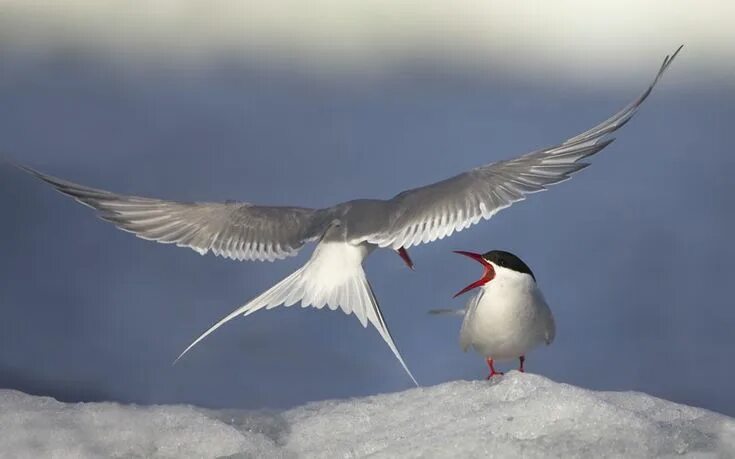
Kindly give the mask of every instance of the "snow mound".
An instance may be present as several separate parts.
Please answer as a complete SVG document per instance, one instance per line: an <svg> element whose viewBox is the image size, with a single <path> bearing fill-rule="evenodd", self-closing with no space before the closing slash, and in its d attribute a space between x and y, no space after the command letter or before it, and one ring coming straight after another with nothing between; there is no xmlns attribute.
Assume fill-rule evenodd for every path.
<svg viewBox="0 0 735 459"><path fill-rule="evenodd" d="M64 404L47 397L37 397L10 390L0 390L0 450L9 457L161 457L265 457L276 458L307 457L551 457L641 457L687 455L702 457L735 456L735 419L698 408L681 405L635 392L597 392L557 383L540 376L513 372L493 381L459 381L397 393L347 400L316 402L284 412L217 411L187 406L130 406L111 403Z"/></svg>

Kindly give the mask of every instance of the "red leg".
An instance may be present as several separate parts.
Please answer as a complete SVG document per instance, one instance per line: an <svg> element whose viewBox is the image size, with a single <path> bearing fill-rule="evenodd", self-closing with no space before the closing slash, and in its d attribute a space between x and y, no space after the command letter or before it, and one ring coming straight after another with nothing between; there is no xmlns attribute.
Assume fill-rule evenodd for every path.
<svg viewBox="0 0 735 459"><path fill-rule="evenodd" d="M414 264L407 251L404 247L402 247L397 250L398 255L402 258L402 259L407 266L412 270L414 269Z"/></svg>
<svg viewBox="0 0 735 459"><path fill-rule="evenodd" d="M486 380L490 380L493 376L499 375L503 375L504 373L503 372L499 372L494 369L494 362L492 358L487 358L486 361L490 370L490 374L486 377Z"/></svg>
<svg viewBox="0 0 735 459"><path fill-rule="evenodd" d="M521 372L525 372L524 365L525 360L525 356L521 355L519 359L520 363L519 370Z"/></svg>

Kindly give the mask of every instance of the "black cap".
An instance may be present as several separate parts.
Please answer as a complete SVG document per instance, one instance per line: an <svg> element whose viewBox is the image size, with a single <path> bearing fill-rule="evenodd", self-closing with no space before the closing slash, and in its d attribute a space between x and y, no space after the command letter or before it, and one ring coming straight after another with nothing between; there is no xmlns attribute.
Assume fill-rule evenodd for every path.
<svg viewBox="0 0 735 459"><path fill-rule="evenodd" d="M483 258L499 266L522 273L528 274L536 281L535 277L533 273L526 263L524 262L518 257L510 252L498 250L494 250L483 254Z"/></svg>

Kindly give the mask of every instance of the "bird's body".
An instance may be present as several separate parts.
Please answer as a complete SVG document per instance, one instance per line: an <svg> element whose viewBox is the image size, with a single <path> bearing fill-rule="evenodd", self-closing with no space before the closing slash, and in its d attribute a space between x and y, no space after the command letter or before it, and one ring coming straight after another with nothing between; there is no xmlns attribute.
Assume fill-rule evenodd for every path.
<svg viewBox="0 0 735 459"><path fill-rule="evenodd" d="M318 241L316 248L306 264L274 286L215 324L190 345L184 353L224 323L239 315L246 316L258 310L301 303L302 307L340 309L357 317L364 327L369 323L375 327L413 380L391 337L375 296L362 268L362 261L376 248L389 248L398 252L407 264L412 267L406 248L441 239L487 219L530 194L545 190L548 186L564 181L589 165L582 160L600 151L612 142L610 135L630 120L677 53L667 56L653 82L638 98L613 116L594 127L562 143L514 158L487 164L429 185L401 192L390 199L359 199L320 209L255 205L247 202L180 202L118 194L77 184L47 175L26 167L21 168L53 186L59 191L96 210L101 218L144 239L190 248L202 254L210 252L229 259L271 261L295 255L306 243Z"/></svg>
<svg viewBox="0 0 735 459"><path fill-rule="evenodd" d="M464 317L460 333L460 345L465 352L471 347L486 359L491 371L488 378L498 374L492 364L499 360L520 359L522 372L526 353L542 344L550 344L554 340L556 331L554 318L530 268L519 258L510 252L494 250L484 254L462 251L455 252L478 261L484 268L483 276L457 293L455 297L471 290L478 289L461 312ZM453 310L442 309L429 312L437 314L455 313Z"/></svg>
<svg viewBox="0 0 735 459"><path fill-rule="evenodd" d="M550 309L541 291L531 276L501 267L495 267L495 279L480 287L478 291L467 303L460 335L460 345L465 352L471 347L484 357L497 361L517 359L539 345L551 343L555 336L555 323Z"/></svg>

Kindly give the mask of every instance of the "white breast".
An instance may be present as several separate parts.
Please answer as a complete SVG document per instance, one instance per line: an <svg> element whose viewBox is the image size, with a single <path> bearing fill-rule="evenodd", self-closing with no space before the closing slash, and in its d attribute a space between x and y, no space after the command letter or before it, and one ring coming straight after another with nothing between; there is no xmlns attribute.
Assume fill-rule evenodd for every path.
<svg viewBox="0 0 735 459"><path fill-rule="evenodd" d="M495 278L483 286L473 298L467 303L465 316L460 337L461 346L465 351L471 346L482 355L497 360L516 359L540 344L553 342L555 332L555 326L552 314L540 290L531 276L501 267L495 266L496 274Z"/></svg>

